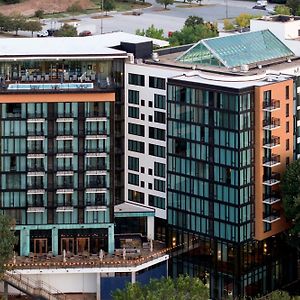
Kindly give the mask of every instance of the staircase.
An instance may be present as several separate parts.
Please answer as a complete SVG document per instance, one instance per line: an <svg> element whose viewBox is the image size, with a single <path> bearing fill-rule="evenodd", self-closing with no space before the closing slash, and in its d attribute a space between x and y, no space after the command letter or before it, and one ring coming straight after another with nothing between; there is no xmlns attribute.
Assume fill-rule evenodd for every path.
<svg viewBox="0 0 300 300"><path fill-rule="evenodd" d="M5 282L24 293L34 298L44 300L66 300L66 296L61 292L42 281L38 280L38 281L33 280L26 277L20 273L13 271L13 273L7 272L4 275L2 279Z"/></svg>

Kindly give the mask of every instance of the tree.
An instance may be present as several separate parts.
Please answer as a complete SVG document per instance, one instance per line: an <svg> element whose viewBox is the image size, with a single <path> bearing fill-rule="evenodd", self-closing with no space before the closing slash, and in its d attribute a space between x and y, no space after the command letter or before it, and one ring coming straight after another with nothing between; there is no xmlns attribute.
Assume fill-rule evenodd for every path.
<svg viewBox="0 0 300 300"><path fill-rule="evenodd" d="M25 23L25 27L24 30L29 31L31 31L32 35L33 38L33 32L37 31L41 31L42 30L42 26L40 22L38 21L28 21Z"/></svg>
<svg viewBox="0 0 300 300"><path fill-rule="evenodd" d="M44 10L40 9L38 10L36 10L34 14L35 17L39 19L42 19L44 16L44 12L45 14Z"/></svg>
<svg viewBox="0 0 300 300"><path fill-rule="evenodd" d="M195 278L181 275L177 278L173 279L169 277L160 279L151 279L149 284L145 285L142 285L138 283L128 284L124 290L118 290L113 293L113 299L116 300L142 300L146 299L165 300L167 299L172 300L205 300L209 299L209 290L203 283L199 278Z"/></svg>
<svg viewBox="0 0 300 300"><path fill-rule="evenodd" d="M282 180L282 189L283 203L285 214L288 219L292 221L294 226L291 233L297 238L300 232L300 160L296 160L289 165L283 175Z"/></svg>
<svg viewBox="0 0 300 300"><path fill-rule="evenodd" d="M235 23L241 28L245 28L250 26L250 20L254 18L256 18L256 16L249 14L243 13L241 14L235 18Z"/></svg>
<svg viewBox="0 0 300 300"><path fill-rule="evenodd" d="M77 1L71 5L67 8L67 13L68 11L71 15L75 16L74 15L78 13L82 13L84 11L82 7L79 2L80 1Z"/></svg>
<svg viewBox="0 0 300 300"><path fill-rule="evenodd" d="M291 14L291 10L288 6L284 5L276 5L274 9L275 13L279 15L289 15Z"/></svg>
<svg viewBox="0 0 300 300"><path fill-rule="evenodd" d="M295 298L290 296L287 292L283 291L282 291L276 290L278 291L273 291L272 293L268 295L268 299L271 300L295 300L299 298L297 297Z"/></svg>
<svg viewBox="0 0 300 300"><path fill-rule="evenodd" d="M153 24L146 30L142 29L143 30L137 29L136 31L136 35L144 36L157 39L164 40L164 33L163 29L155 28Z"/></svg>
<svg viewBox="0 0 300 300"><path fill-rule="evenodd" d="M218 34L216 26L210 23L204 23L206 24L201 24L197 25L194 27L189 26L185 26L179 31L175 31L169 39L170 44L173 46L195 43L202 39L207 38L214 37Z"/></svg>
<svg viewBox="0 0 300 300"><path fill-rule="evenodd" d="M116 5L115 1L113 0L104 0L103 3L103 9L106 13L107 16L108 11L112 11L111 10L115 9Z"/></svg>
<svg viewBox="0 0 300 300"><path fill-rule="evenodd" d="M203 18L196 16L189 16L186 20L184 24L186 26L191 27L195 27L195 26L200 24L204 24L204 22Z"/></svg>
<svg viewBox="0 0 300 300"><path fill-rule="evenodd" d="M291 14L293 15L297 15L298 11L299 13L300 4L300 0L287 0L286 5L287 6L291 9Z"/></svg>
<svg viewBox="0 0 300 300"><path fill-rule="evenodd" d="M14 246L16 242L16 238L14 235L14 230L12 230L14 227L14 222L6 215L0 214L0 278L3 273L4 273L6 269L5 264L12 258Z"/></svg>
<svg viewBox="0 0 300 300"><path fill-rule="evenodd" d="M14 30L17 36L19 30L24 30L25 28L26 19L23 15L19 14L13 14L12 16L11 14L10 30Z"/></svg>
<svg viewBox="0 0 300 300"><path fill-rule="evenodd" d="M54 33L54 36L59 37L73 37L77 36L77 31L75 27L71 25L67 24L64 24L59 30Z"/></svg>
<svg viewBox="0 0 300 300"><path fill-rule="evenodd" d="M156 0L157 3L165 6L164 7L166 10L168 5L172 5L174 2L174 0Z"/></svg>

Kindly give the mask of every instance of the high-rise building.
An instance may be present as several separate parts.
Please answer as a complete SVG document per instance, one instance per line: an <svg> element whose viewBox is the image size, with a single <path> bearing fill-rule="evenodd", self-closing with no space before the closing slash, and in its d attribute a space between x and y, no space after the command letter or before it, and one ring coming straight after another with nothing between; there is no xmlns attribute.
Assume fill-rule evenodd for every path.
<svg viewBox="0 0 300 300"><path fill-rule="evenodd" d="M141 111L135 123L159 128L159 124L143 121L143 105L156 100L150 87L154 77L166 83L167 115L167 195L167 244L177 250L173 253L171 268L173 274L188 273L201 278L210 285L212 299L219 299L228 295L239 296L251 296L268 292L296 279L295 251L282 242L282 234L289 226L285 219L280 195L280 176L296 155L295 136L295 105L297 80L292 75L299 65L292 52L268 30L225 37L202 40L183 53L180 48L157 51L157 55L141 64L126 65L128 79L140 76L143 83L138 86L140 101L135 103ZM151 148L144 147L141 155L148 159L139 162L147 165L151 160ZM155 115L155 107L151 110L147 107L147 115ZM155 175L146 179L151 183L155 180ZM133 104L128 98L128 111ZM149 205L149 201L143 199L143 203ZM152 139L143 139L147 144ZM132 90L132 84L125 87ZM158 160L154 158L152 165Z"/></svg>

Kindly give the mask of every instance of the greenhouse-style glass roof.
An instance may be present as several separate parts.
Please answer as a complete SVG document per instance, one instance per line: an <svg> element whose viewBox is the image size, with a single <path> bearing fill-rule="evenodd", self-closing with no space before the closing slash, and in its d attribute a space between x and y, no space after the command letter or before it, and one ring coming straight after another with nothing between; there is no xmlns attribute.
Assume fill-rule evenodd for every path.
<svg viewBox="0 0 300 300"><path fill-rule="evenodd" d="M211 65L224 66L229 68L236 67L247 64L251 64L269 60L283 58L292 56L295 54L273 34L268 30L264 30L258 31L244 33L221 37L206 39L200 41L176 59L180 62L190 64L207 64Z"/></svg>

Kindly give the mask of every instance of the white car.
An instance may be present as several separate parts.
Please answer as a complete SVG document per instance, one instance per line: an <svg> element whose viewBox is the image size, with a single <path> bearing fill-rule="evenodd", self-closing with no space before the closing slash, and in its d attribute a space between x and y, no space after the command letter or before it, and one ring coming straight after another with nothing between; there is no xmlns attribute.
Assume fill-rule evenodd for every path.
<svg viewBox="0 0 300 300"><path fill-rule="evenodd" d="M49 34L47 30L43 31L41 31L37 33L37 37L45 37L49 36Z"/></svg>

